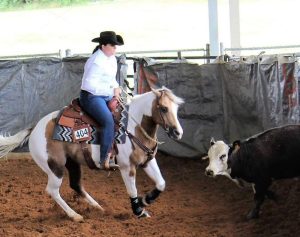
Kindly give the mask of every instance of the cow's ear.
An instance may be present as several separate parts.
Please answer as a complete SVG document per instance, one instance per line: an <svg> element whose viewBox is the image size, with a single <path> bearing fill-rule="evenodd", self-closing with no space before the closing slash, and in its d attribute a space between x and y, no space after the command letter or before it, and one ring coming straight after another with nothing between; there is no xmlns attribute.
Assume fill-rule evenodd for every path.
<svg viewBox="0 0 300 237"><path fill-rule="evenodd" d="M210 141L210 144L211 146L215 144L215 141L213 137L212 137Z"/></svg>
<svg viewBox="0 0 300 237"><path fill-rule="evenodd" d="M237 141L234 141L232 146L233 150L234 151L235 151L239 150L240 146L240 142L241 144L240 140L235 140Z"/></svg>

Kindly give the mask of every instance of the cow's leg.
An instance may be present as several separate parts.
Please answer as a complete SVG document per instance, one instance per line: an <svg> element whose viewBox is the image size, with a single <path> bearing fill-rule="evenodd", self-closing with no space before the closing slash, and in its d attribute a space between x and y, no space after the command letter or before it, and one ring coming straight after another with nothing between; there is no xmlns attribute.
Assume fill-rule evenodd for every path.
<svg viewBox="0 0 300 237"><path fill-rule="evenodd" d="M132 210L135 215L140 218L141 217L150 217L150 216L140 203L138 199L137 193L136 182L136 175L131 172L130 166L122 166L124 167L120 168L121 174L126 187L127 192L130 197Z"/></svg>
<svg viewBox="0 0 300 237"><path fill-rule="evenodd" d="M268 188L271 183L271 181L266 181L268 182L262 182L258 184L256 183L254 187L255 192L254 197L254 206L249 212L247 216L247 219L250 219L259 218L259 214L260 208L264 201L265 197L265 196L267 193Z"/></svg>
<svg viewBox="0 0 300 237"><path fill-rule="evenodd" d="M139 200L142 206L147 206L154 202L158 197L163 190L164 192L165 186L165 181L163 178L159 168L157 164L157 162L155 158L154 158L150 161L149 161L147 165L144 169L144 170L150 178L154 181L155 185L155 187L151 192L147 193L144 197L140 197Z"/></svg>
<svg viewBox="0 0 300 237"><path fill-rule="evenodd" d="M80 181L81 179L81 170L80 165L69 157L67 159L66 165L65 165L67 169L69 174L69 178L70 186L74 191L84 198L84 200L92 206L97 208L101 210L102 211L104 211L104 209L87 193L82 186Z"/></svg>
<svg viewBox="0 0 300 237"><path fill-rule="evenodd" d="M267 190L266 195L270 200L277 202L278 201L278 197L277 197L276 193L270 190Z"/></svg>

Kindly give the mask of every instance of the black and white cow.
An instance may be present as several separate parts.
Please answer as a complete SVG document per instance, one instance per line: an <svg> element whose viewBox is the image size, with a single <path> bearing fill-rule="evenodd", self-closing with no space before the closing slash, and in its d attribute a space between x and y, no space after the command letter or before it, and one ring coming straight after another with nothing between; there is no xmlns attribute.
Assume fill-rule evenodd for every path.
<svg viewBox="0 0 300 237"><path fill-rule="evenodd" d="M237 141L230 145L225 144L223 141L217 141L211 140L211 146L208 152L209 164L205 171L205 174L212 177L219 175L224 175L236 182L245 181L253 184L254 192L254 206L247 215L248 219L259 218L259 211L265 197L275 200L275 194L268 189L274 179L292 178L300 175L300 125L288 125L280 127L274 128L249 138L244 141Z"/></svg>

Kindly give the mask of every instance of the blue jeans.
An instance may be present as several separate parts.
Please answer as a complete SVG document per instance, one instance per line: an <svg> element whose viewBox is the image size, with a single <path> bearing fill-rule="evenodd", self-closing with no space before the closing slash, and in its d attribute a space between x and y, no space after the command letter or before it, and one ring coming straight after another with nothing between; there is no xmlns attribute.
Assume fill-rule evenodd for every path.
<svg viewBox="0 0 300 237"><path fill-rule="evenodd" d="M84 111L88 114L101 125L100 140L100 162L103 163L106 159L108 153L112 147L113 142L114 138L114 120L112 114L107 105L107 102L112 99L112 97L106 96L97 96L90 93L82 90L80 94L80 104Z"/></svg>

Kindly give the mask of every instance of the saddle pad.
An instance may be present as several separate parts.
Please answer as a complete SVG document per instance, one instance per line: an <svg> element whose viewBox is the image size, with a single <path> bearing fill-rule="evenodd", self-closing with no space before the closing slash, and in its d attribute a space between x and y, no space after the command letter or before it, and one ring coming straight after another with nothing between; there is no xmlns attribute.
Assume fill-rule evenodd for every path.
<svg viewBox="0 0 300 237"><path fill-rule="evenodd" d="M125 130L127 130L128 120L128 110L129 106L127 105L126 104L125 109L123 106L121 113L119 124L120 125L119 129L115 132L115 140L117 144L124 144L126 140L126 137Z"/></svg>
<svg viewBox="0 0 300 237"><path fill-rule="evenodd" d="M73 143L73 132L71 127L61 125L57 123L56 124L53 132L52 139L60 141L63 141ZM115 132L115 140L117 144L124 144L126 140L126 135L124 131L127 129L128 119L127 113L128 109L128 106L127 106L122 110L120 119L119 123L120 125L119 129ZM94 126L90 125L91 129L91 139L86 143L91 144L100 145L99 134L101 128L98 128L98 129Z"/></svg>
<svg viewBox="0 0 300 237"><path fill-rule="evenodd" d="M52 139L60 141L70 142L71 143L76 142L74 141L73 140L73 132L71 127L64 126L62 125L56 124L53 132ZM97 131L96 127L92 126L90 126L91 128L91 139L88 141L87 142L88 144L92 144L99 145L100 144L98 131Z"/></svg>

